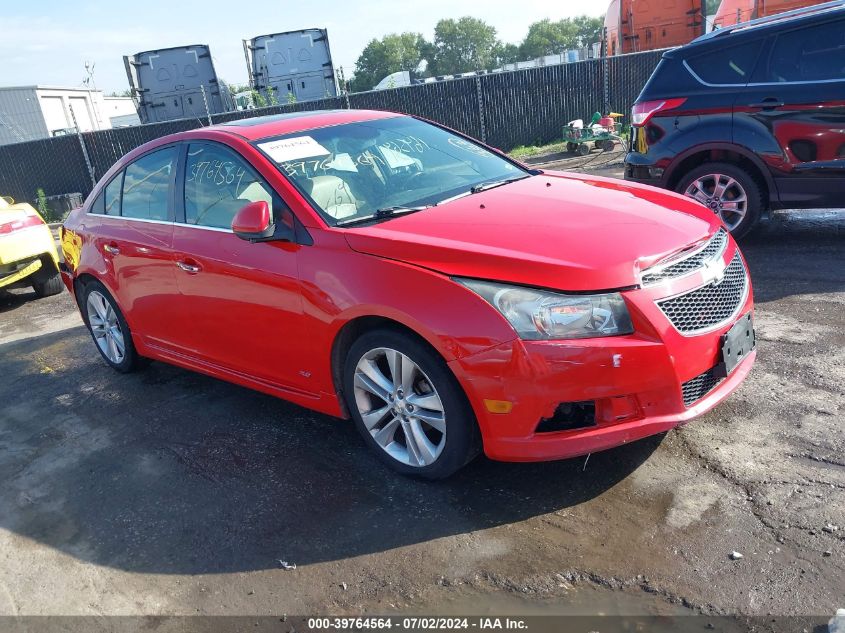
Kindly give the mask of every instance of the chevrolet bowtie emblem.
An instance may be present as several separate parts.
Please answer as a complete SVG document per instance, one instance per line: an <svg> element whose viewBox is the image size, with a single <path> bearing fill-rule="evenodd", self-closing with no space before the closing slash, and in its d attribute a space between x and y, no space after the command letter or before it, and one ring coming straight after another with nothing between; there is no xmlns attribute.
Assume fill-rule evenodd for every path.
<svg viewBox="0 0 845 633"><path fill-rule="evenodd" d="M707 264L702 271L702 275L706 283L713 283L714 285L718 285L723 281L725 272L725 264L720 258Z"/></svg>

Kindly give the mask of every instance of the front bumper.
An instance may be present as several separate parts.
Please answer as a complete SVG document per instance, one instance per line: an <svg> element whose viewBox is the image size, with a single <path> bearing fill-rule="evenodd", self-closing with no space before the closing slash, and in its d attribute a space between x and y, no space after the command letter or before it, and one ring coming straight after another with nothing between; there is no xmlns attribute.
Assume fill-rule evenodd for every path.
<svg viewBox="0 0 845 633"><path fill-rule="evenodd" d="M695 287L701 282L692 277L666 285L623 292L636 331L633 335L566 341L509 341L480 353L451 361L450 366L467 393L482 432L485 454L492 459L507 461L538 461L567 458L606 449L671 429L689 421L717 405L742 383L752 366L757 353L751 352L729 375L688 405L684 403L683 388L721 363L721 338L736 321L753 311L751 283L739 309L727 322L702 334L684 336L673 327L654 300ZM588 402L595 408L592 423L568 430L537 431L542 420L555 420L559 405ZM490 401L511 403L509 413L491 413Z"/></svg>

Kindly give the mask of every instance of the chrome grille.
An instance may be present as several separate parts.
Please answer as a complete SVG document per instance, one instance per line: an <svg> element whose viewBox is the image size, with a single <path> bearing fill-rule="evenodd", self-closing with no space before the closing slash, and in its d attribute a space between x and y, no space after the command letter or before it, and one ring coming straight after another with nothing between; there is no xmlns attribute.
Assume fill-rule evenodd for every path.
<svg viewBox="0 0 845 633"><path fill-rule="evenodd" d="M723 378L716 376L714 370L710 369L682 384L682 394L685 407L689 407L694 403L708 394L721 382Z"/></svg>
<svg viewBox="0 0 845 633"><path fill-rule="evenodd" d="M642 285L645 286L657 284L667 280L677 278L694 272L704 267L710 262L715 260L723 254L728 242L727 233L724 229L719 229L704 246L688 254L681 255L679 259L659 264L648 269L642 274Z"/></svg>
<svg viewBox="0 0 845 633"><path fill-rule="evenodd" d="M689 334L713 328L723 324L736 314L746 297L748 285L746 271L738 251L724 271L723 278L681 295L657 301L658 306L677 330L683 334Z"/></svg>

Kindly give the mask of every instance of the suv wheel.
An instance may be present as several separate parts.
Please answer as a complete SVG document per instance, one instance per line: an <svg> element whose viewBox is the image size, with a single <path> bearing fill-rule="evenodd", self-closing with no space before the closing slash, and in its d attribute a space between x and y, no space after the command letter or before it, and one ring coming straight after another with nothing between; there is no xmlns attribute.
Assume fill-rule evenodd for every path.
<svg viewBox="0 0 845 633"><path fill-rule="evenodd" d="M763 208L763 198L762 191L753 176L740 167L730 163L714 163L704 164L692 170L679 181L676 191L696 200L708 208L720 217L726 227L735 238L740 238L747 234L758 222Z"/></svg>
<svg viewBox="0 0 845 633"><path fill-rule="evenodd" d="M345 398L356 427L366 442L384 462L400 473L434 479L447 477L470 461L478 452L479 445L477 425L473 413L461 388L441 358L410 336L390 330L377 330L365 334L353 344L347 356L343 373Z"/></svg>

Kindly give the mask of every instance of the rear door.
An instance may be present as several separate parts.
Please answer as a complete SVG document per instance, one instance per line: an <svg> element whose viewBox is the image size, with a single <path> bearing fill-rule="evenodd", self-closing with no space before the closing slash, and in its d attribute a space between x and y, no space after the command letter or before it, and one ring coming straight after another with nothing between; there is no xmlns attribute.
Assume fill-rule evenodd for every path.
<svg viewBox="0 0 845 633"><path fill-rule="evenodd" d="M303 357L307 333L303 325L302 303L297 268L297 256L300 246L289 242L250 243L235 236L231 229L233 216L249 202L263 200L269 203L275 220L292 224L293 216L280 197L249 163L228 146L211 142L193 142L188 144L179 194L179 214L174 233L177 281L185 311L190 314L192 355L203 361L230 371L286 387L306 389L309 360Z"/></svg>
<svg viewBox="0 0 845 633"><path fill-rule="evenodd" d="M768 161L783 205L788 208L845 207L845 18L831 19L780 32L769 40L750 84L744 89L737 108L737 116L746 119L777 148L777 156L770 156Z"/></svg>
<svg viewBox="0 0 845 633"><path fill-rule="evenodd" d="M172 250L175 173L179 147L174 145L150 152L130 164L109 182L93 204L85 221L86 232L95 236L95 247L101 252L111 278L104 280L113 292L135 335L142 337L144 344L160 347L180 347L178 324L181 318L176 300L178 296Z"/></svg>

